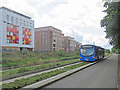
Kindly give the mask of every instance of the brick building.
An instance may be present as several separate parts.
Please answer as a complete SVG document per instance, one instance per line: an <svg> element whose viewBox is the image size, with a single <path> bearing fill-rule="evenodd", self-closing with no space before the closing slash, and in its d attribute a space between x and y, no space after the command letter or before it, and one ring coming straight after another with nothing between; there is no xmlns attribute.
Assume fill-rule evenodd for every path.
<svg viewBox="0 0 120 90"><path fill-rule="evenodd" d="M82 44L83 43L76 42L75 45L76 43L75 50L77 50L77 52L80 48Z"/></svg>
<svg viewBox="0 0 120 90"><path fill-rule="evenodd" d="M79 49L81 45L81 43L75 41L74 38L73 38L69 36L65 36L64 39L64 50L67 51L74 51L79 50Z"/></svg>
<svg viewBox="0 0 120 90"><path fill-rule="evenodd" d="M65 36L64 39L64 50L67 51L74 51L74 42L75 42L74 38L73 38L69 36Z"/></svg>
<svg viewBox="0 0 120 90"><path fill-rule="evenodd" d="M35 28L35 50L44 51L55 51L64 50L64 35L61 30L60 30L56 28L51 26L47 26L45 27Z"/></svg>
<svg viewBox="0 0 120 90"><path fill-rule="evenodd" d="M26 49L32 50L34 47L34 21L30 19L32 18L30 17L17 12L4 7L0 7L0 47L1 45L3 49L8 49L6 50L12 49L16 49L21 50L25 48Z"/></svg>

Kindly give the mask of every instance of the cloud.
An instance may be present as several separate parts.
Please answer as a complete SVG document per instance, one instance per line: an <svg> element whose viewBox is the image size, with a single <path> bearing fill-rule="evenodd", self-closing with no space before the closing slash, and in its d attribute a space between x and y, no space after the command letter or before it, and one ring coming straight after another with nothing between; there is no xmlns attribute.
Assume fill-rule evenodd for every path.
<svg viewBox="0 0 120 90"><path fill-rule="evenodd" d="M64 34L67 35L73 36L75 39L76 40L83 43L90 43L95 42L96 45L99 45L103 47L109 47L110 49L110 45L108 44L108 40L105 39L105 36L104 29L101 29L100 25L100 21L103 17L105 14L102 12L104 8L101 0L19 0L21 1L15 0L0 0L0 6L5 6L11 9L24 14L32 17L32 18L35 22L35 27L49 26L53 26L59 29L61 29ZM18 3L19 1L19 5Z"/></svg>

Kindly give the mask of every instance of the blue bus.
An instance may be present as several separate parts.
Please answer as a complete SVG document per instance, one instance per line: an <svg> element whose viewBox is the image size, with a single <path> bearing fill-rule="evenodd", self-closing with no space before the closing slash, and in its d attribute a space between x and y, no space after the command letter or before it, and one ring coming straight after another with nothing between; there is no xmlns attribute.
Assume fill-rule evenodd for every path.
<svg viewBox="0 0 120 90"><path fill-rule="evenodd" d="M82 45L80 49L80 60L83 61L94 61L99 60L104 58L104 48L98 47L100 46L90 45Z"/></svg>

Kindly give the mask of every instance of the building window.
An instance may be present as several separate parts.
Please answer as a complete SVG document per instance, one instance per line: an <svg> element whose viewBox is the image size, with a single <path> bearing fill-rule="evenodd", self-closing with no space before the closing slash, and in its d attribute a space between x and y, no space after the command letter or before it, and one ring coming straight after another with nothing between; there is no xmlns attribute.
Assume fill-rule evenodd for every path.
<svg viewBox="0 0 120 90"><path fill-rule="evenodd" d="M26 24L24 20L24 28Z"/></svg>
<svg viewBox="0 0 120 90"><path fill-rule="evenodd" d="M55 33L52 34L55 35Z"/></svg>
<svg viewBox="0 0 120 90"><path fill-rule="evenodd" d="M55 37L52 38L55 40Z"/></svg>
<svg viewBox="0 0 120 90"><path fill-rule="evenodd" d="M9 28L9 24L7 22L7 28Z"/></svg>
<svg viewBox="0 0 120 90"><path fill-rule="evenodd" d="M18 25L18 19L16 17L16 25Z"/></svg>
<svg viewBox="0 0 120 90"><path fill-rule="evenodd" d="M13 25L14 20L13 16L12 18L11 16L11 22Z"/></svg>
<svg viewBox="0 0 120 90"><path fill-rule="evenodd" d="M20 27L22 24L22 20L20 18Z"/></svg>
<svg viewBox="0 0 120 90"><path fill-rule="evenodd" d="M27 28L29 26L27 21Z"/></svg>
<svg viewBox="0 0 120 90"><path fill-rule="evenodd" d="M51 35L52 37L52 32L50 33Z"/></svg>
<svg viewBox="0 0 120 90"><path fill-rule="evenodd" d="M76 48L76 43L75 46Z"/></svg>
<svg viewBox="0 0 120 90"><path fill-rule="evenodd" d="M30 30L32 28L32 24L30 22Z"/></svg>
<svg viewBox="0 0 120 90"><path fill-rule="evenodd" d="M7 15L7 23L9 23L9 15Z"/></svg>
<svg viewBox="0 0 120 90"><path fill-rule="evenodd" d="M55 44L53 44L53 47L55 47Z"/></svg>

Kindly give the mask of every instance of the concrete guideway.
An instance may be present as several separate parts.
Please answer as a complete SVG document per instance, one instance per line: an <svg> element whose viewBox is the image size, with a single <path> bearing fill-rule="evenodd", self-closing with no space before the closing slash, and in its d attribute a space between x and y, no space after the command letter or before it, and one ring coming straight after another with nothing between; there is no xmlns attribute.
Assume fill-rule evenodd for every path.
<svg viewBox="0 0 120 90"><path fill-rule="evenodd" d="M90 63L75 69L73 69L71 70L60 74L47 79L40 81L30 85L24 87L18 90L24 90L26 88L32 88L30 89L38 88L42 87L50 83L55 82L55 81L67 76L72 74L78 71L88 67L97 63L98 62L92 62L94 63ZM105 59L106 59L106 58L105 57Z"/></svg>
<svg viewBox="0 0 120 90"><path fill-rule="evenodd" d="M43 73L52 71L57 69L61 69L65 67L72 66L70 65L75 65L79 63L83 63L82 62L78 62L78 63L67 65L65 66L52 69L40 72L27 75L15 78L6 80L1 82L3 83L2 84L4 83L8 83L13 82L18 79L31 77L32 76L39 75Z"/></svg>
<svg viewBox="0 0 120 90"><path fill-rule="evenodd" d="M117 88L118 74L118 55L115 54L113 55L109 58L101 62L91 66L92 67L89 67L83 70L69 76L60 80L45 87L43 88Z"/></svg>
<svg viewBox="0 0 120 90"><path fill-rule="evenodd" d="M34 88L32 89L42 87L45 85L53 82L60 79L69 75L76 72L76 71L81 70L94 64L98 62L92 62L94 63L90 63L82 66L78 68L74 69L71 70L60 74L47 79L40 81L30 85L24 87L18 90L25 90L23 89L32 88L30 89Z"/></svg>
<svg viewBox="0 0 120 90"><path fill-rule="evenodd" d="M69 65L72 65L76 63L79 63L81 61L77 61L75 62L74 62L67 64L62 65L55 67L46 68L34 70L26 72L16 74L7 76L6 77L2 77L2 81L3 81L15 78L24 76L36 73L46 71L52 69L61 67ZM40 65L39 64L39 66L40 66ZM36 66L35 65L35 67L36 67Z"/></svg>

